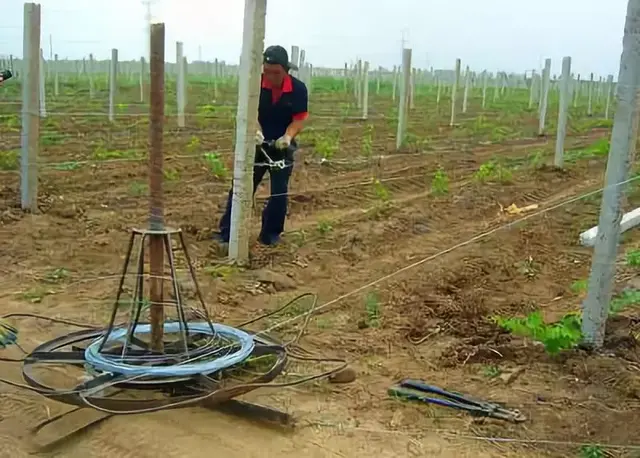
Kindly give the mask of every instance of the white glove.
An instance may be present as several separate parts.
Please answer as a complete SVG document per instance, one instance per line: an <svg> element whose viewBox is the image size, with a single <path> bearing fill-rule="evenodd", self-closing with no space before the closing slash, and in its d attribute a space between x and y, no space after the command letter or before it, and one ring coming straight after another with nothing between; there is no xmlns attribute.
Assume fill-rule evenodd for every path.
<svg viewBox="0 0 640 458"><path fill-rule="evenodd" d="M284 150L288 148L291 144L292 138L288 135L283 135L283 136L276 140L275 147L280 150Z"/></svg>
<svg viewBox="0 0 640 458"><path fill-rule="evenodd" d="M263 134L261 130L259 130L256 132L255 141L256 145L261 145L264 141L265 139Z"/></svg>

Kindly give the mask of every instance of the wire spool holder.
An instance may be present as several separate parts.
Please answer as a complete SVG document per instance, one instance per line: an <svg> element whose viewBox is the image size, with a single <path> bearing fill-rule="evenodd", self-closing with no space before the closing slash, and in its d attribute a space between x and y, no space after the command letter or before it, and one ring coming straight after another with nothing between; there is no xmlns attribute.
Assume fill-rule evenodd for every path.
<svg viewBox="0 0 640 458"><path fill-rule="evenodd" d="M165 227L163 192L164 54L165 24L153 24L151 28L149 180L150 186L150 213L148 229L132 229L113 308L106 328L29 314L14 314L74 325L84 329L57 337L38 346L22 360L9 360L22 363L22 375L26 385L0 379L4 383L30 390L57 401L78 407L50 418L31 429L39 449L48 448L84 429L116 414L136 414L197 405L286 427L294 426L292 416L275 409L234 399L260 387L285 387L329 377L348 365L343 359L316 357L297 345L316 308L317 297L310 293L302 294L278 309L234 327L213 322L207 310L181 230ZM314 301L307 312L298 316L305 319L295 338L285 344L263 332L256 334L245 329L286 309L306 298ZM291 382L272 383L283 371L290 360L338 365L332 369ZM184 259L199 304L197 308L186 307L176 271L176 254L173 249L174 241ZM125 282L128 276L135 246L139 247L136 263L135 284L129 303L129 311L126 321L118 322ZM51 365L68 367L61 372L68 376L78 376L71 387L60 388L38 371L51 369ZM78 419L59 425L61 419L89 413L91 417ZM175 320L166 319L166 305L175 310ZM171 300L165 301L165 287L169 283ZM260 371L243 366L259 362Z"/></svg>
<svg viewBox="0 0 640 458"><path fill-rule="evenodd" d="M168 228L164 224L163 177L164 68L165 24L153 24L151 28L149 176L150 192L149 229L132 229L122 273L107 329L88 329L67 334L44 343L27 355L23 362L23 378L34 391L58 401L78 406L76 410L49 419L34 428L35 433L41 432L55 421L84 407L91 407L100 413L99 419L118 414L133 414L196 405L226 410L232 413L257 415L280 424L291 424L291 418L283 412L232 399L273 381L282 372L287 362L287 352L284 346L271 338L254 336L247 331L211 322L181 230ZM38 374L38 369L52 364L72 366L83 371L83 382L71 389L56 388ZM184 257L199 305L196 309L186 309L176 271L176 257L173 250L174 239ZM254 374L250 380L232 381L225 375L250 357L271 357L271 363L262 373ZM136 244L140 248L136 261L136 279L126 323L116 323L122 303L123 289ZM166 304L175 309L175 320L165 320ZM167 281L170 285L172 301L164 301L164 291ZM145 288L148 279L148 301ZM149 273L145 272L148 258ZM189 321L190 316L200 321ZM144 320L148 311L149 321ZM99 420L93 419L86 426Z"/></svg>

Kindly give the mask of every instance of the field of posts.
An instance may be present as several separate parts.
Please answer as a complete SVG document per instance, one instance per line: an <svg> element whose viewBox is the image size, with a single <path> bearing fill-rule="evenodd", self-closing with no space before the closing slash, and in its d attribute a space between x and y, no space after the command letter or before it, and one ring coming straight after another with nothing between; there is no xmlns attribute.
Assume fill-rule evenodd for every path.
<svg viewBox="0 0 640 458"><path fill-rule="evenodd" d="M626 232L605 351L591 356L575 348L579 305L585 294L592 250L578 244L579 233L596 225L614 108L606 99L611 86L587 81L572 86L563 168L553 167L560 85L551 83L544 134L539 136L539 78L532 80L490 78L485 90L480 73L467 80L462 73L456 93L456 118L451 126L452 78L421 72L414 75L404 143L396 149L400 89L389 72L370 71L367 91L356 90L359 79L320 69L305 77L310 87L310 121L300 140L289 197L289 215L283 243L271 249L253 245L250 269L230 268L213 248L210 238L220 216L232 176L237 77L214 76L189 70L185 83L184 127L179 126L177 84L174 72L167 72L164 173L167 223L184 231L205 299L214 320L234 324L274 308L305 292L317 293L322 309L311 320L303 338L306 349L349 360L358 375L356 382L339 386L324 380L279 391L261 390L250 398L294 412L299 424L294 434L282 434L194 408L110 419L48 456L128 457L136 455L174 457L210 456L212 443L216 454L259 457L267 445L274 456L456 456L573 456L580 457L637 456L623 447L636 441L640 389L639 325L632 308L640 301L640 236ZM0 89L0 287L4 312L33 312L90 323L104 324L114 299L130 228L148 224L148 98L135 73L119 72L109 120L109 80L105 72L68 71L54 76L49 69L45 79L38 156L38 213L28 214L20 210L21 79L11 80ZM386 395L388 386L407 376L483 399L498 400L525 413L530 420L521 426L494 420L479 421L453 409L399 402ZM14 458L29 455L24 429L69 407L0 384L0 445ZM23 347L30 348L64 328L25 318L20 324ZM268 178L257 192L254 223L257 233L261 207L268 195ZM640 206L640 186L630 183L625 210ZM20 378L17 366L0 362L4 376ZM273 321L305 312L303 304ZM358 93L368 94L366 120Z"/></svg>

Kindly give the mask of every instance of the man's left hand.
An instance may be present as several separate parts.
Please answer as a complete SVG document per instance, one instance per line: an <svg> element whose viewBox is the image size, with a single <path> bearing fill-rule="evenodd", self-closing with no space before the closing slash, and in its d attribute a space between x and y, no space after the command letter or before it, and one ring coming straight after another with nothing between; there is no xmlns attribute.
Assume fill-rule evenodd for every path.
<svg viewBox="0 0 640 458"><path fill-rule="evenodd" d="M292 138L288 135L283 135L283 136L276 140L275 147L280 150L284 150L288 148L291 144Z"/></svg>

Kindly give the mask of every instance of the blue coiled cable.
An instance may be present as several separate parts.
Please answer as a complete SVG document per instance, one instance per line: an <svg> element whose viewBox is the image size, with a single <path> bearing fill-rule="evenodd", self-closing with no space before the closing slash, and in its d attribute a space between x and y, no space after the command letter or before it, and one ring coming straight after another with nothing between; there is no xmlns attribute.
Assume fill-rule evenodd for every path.
<svg viewBox="0 0 640 458"><path fill-rule="evenodd" d="M216 334L238 342L241 348L231 354L225 355L209 361L179 364L171 366L144 366L129 364L111 355L104 355L99 351L103 339L107 338L106 345L125 342L128 330L124 328L114 329L108 336L102 337L91 343L85 350L85 361L96 370L130 376L173 377L188 376L200 374L207 374L223 370L240 363L247 359L253 352L255 344L253 336L244 331L228 326L216 323L211 324L207 322L188 323L189 330L204 334L212 335L212 326ZM164 323L164 331L168 333L180 331L180 323L176 322ZM136 333L147 334L151 333L151 326L147 324L141 324L136 327Z"/></svg>

